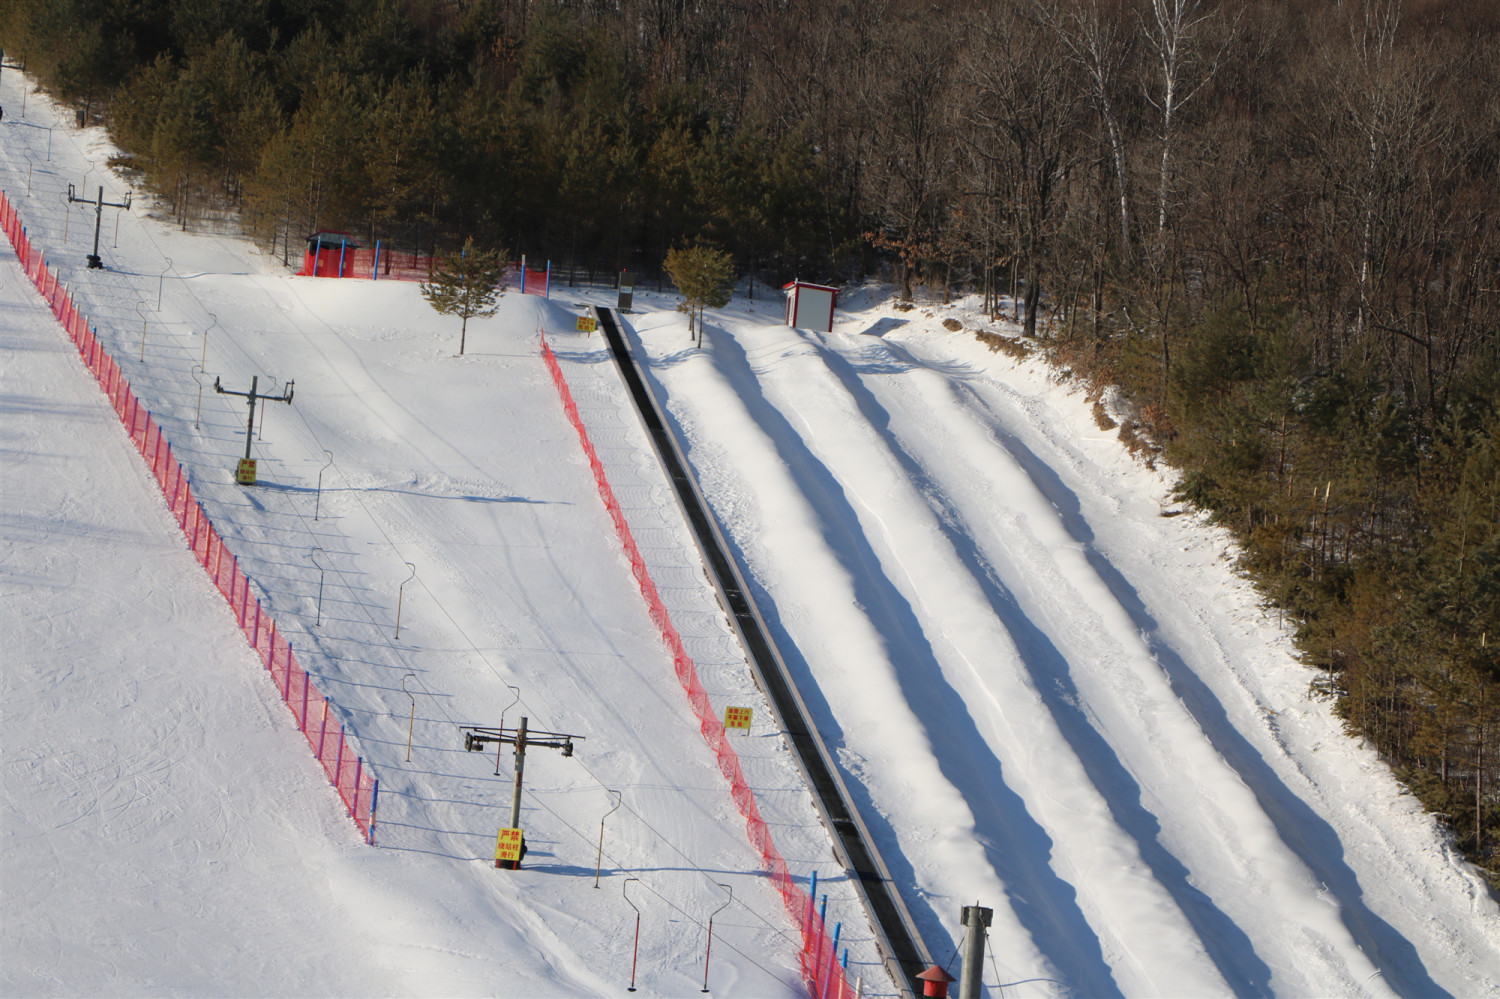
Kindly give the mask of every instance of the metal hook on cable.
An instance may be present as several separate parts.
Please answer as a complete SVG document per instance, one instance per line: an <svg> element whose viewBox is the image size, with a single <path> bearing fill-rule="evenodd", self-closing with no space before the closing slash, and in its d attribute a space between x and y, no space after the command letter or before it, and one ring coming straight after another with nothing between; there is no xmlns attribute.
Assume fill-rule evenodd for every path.
<svg viewBox="0 0 1500 999"><path fill-rule="evenodd" d="M501 711L500 729L504 731L504 715L521 700L521 696L519 687L507 684L507 688L515 692L515 698ZM495 764L495 776L500 776L500 764L501 748L504 742L497 742L497 750Z"/></svg>
<svg viewBox="0 0 1500 999"><path fill-rule="evenodd" d="M205 373L201 365L195 364L190 370L190 374L194 379L198 387L197 402L195 413L195 429L200 429L201 413L201 405L203 388L203 384L199 376Z"/></svg>
<svg viewBox="0 0 1500 999"><path fill-rule="evenodd" d="M615 804L601 817L598 853L596 859L596 879L594 889L599 888L600 873L602 869L602 849L605 819L621 806L623 800L621 792L606 788L607 793L615 796Z"/></svg>
<svg viewBox="0 0 1500 999"><path fill-rule="evenodd" d="M260 412L257 417L257 440L263 441L263 432L265 423L264 412L264 403L267 397L268 393L261 396L260 401ZM273 388L280 385L279 380L272 376L266 375L266 379L271 383ZM290 392L287 392L286 401L290 401Z"/></svg>
<svg viewBox="0 0 1500 999"><path fill-rule="evenodd" d="M207 313L210 317L212 321L210 326L205 329L203 334L204 338L203 345L202 356L200 360L200 365L206 369L206 353L210 331L218 326L218 321L216 315L212 313Z"/></svg>
<svg viewBox="0 0 1500 999"><path fill-rule="evenodd" d="M324 472L335 462L331 450L323 449L328 458L327 464L320 469L318 478L315 505L315 513L314 520L317 521L319 515L321 496L321 485Z"/></svg>
<svg viewBox="0 0 1500 999"><path fill-rule="evenodd" d="M709 959L710 961L713 932L713 918L734 902L732 886L722 883L717 883L719 887L726 889L729 893L729 899L711 914L707 926L707 945L705 955L704 981L701 992L708 993Z"/></svg>
<svg viewBox="0 0 1500 999"><path fill-rule="evenodd" d="M320 626L321 622L321 603L323 594L324 580L324 569L316 558L316 554L324 550L319 547L308 553L308 557L312 560L314 565L319 569L320 575L317 603L317 617L315 622L315 626Z"/></svg>
<svg viewBox="0 0 1500 999"><path fill-rule="evenodd" d="M167 265L161 273L159 277L158 300L157 311L160 311L162 303L162 296L164 284L164 280L166 273L173 269L174 264L172 260L164 255L164 259L167 261Z"/></svg>
<svg viewBox="0 0 1500 999"><path fill-rule="evenodd" d="M141 306L138 304L133 307L142 323L142 330L140 360L143 364L145 361L147 330L147 320L142 310Z"/></svg>
<svg viewBox="0 0 1500 999"><path fill-rule="evenodd" d="M409 723L409 729L406 761L410 763L411 755L412 735L414 727L415 700L412 694L406 689L406 682L407 678L414 678L417 676L413 673L406 673L402 679L402 691L408 696L411 701L411 717Z"/></svg>
<svg viewBox="0 0 1500 999"><path fill-rule="evenodd" d="M636 991L635 984L641 915L639 908L629 899L626 889L631 881L638 881L638 878L631 877L622 882L622 898L635 910L636 916L635 937L633 949L632 966L630 984L627 991L632 992Z"/></svg>
<svg viewBox="0 0 1500 999"><path fill-rule="evenodd" d="M396 619L395 636L397 641L400 637L400 626L402 606L404 598L404 586L414 578L416 574L416 569L413 563L407 561L403 561L411 570L410 575L402 582L398 588L398 610Z"/></svg>

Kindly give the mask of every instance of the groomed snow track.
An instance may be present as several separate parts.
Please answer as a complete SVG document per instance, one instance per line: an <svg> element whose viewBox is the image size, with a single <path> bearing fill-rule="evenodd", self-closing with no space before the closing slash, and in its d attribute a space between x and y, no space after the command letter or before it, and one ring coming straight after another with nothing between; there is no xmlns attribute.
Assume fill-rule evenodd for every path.
<svg viewBox="0 0 1500 999"><path fill-rule="evenodd" d="M689 525L723 607L755 673L757 683L770 702L839 853L839 859L856 887L891 977L907 996L922 993L916 975L934 963L886 866L856 810L820 735L807 719L809 714L746 586L673 434L669 431L655 399L646 386L611 309L594 308L627 390L673 489L677 502Z"/></svg>

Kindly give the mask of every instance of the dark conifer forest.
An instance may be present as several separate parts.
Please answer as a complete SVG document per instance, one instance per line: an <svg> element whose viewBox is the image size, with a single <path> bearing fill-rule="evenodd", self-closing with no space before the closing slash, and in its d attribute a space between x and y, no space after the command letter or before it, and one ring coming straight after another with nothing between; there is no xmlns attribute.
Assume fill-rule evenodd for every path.
<svg viewBox="0 0 1500 999"><path fill-rule="evenodd" d="M623 266L656 281L668 250L700 242L727 250L737 273L759 281L889 279L904 299L969 293L1022 319L1027 339L1093 392L1124 401L1097 418L1142 456L1180 469L1180 496L1234 530L1267 601L1294 623L1317 690L1384 756L1469 855L1500 885L1500 3L1481 0L275 0L0 0L0 46L48 89L112 132L138 182L161 195L182 226L238 224L267 250L293 260L308 232L330 228L423 254L475 243L527 254L579 279L609 280Z"/></svg>

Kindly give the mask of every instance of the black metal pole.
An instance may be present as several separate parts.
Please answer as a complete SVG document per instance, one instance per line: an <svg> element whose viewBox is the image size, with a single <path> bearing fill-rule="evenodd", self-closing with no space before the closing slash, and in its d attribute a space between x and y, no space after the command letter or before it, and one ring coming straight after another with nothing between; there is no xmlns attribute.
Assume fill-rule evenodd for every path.
<svg viewBox="0 0 1500 999"><path fill-rule="evenodd" d="M131 200L128 192L122 203L108 203L103 201L103 190L101 184L97 190L95 203L96 213L96 227L94 241L93 252L87 256L87 266L91 269L99 269L103 267L99 252L99 245L102 222L102 208L107 206L129 210L131 206ZM69 183L68 194L68 203L88 203L86 198L76 198L73 185Z"/></svg>
<svg viewBox="0 0 1500 999"><path fill-rule="evenodd" d="M249 413L246 442L245 459L251 458L251 447L253 435L257 392L258 376L252 376L252 384L248 395Z"/></svg>
<svg viewBox="0 0 1500 999"><path fill-rule="evenodd" d="M92 255L88 258L90 267L97 268L102 266L99 255L99 244L102 219L102 186L99 186L96 204L96 228Z"/></svg>

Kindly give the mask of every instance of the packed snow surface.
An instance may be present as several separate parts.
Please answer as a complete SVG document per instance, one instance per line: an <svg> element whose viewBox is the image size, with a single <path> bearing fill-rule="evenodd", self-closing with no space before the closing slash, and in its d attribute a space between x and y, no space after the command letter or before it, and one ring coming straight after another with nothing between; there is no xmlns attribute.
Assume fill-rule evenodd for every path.
<svg viewBox="0 0 1500 999"><path fill-rule="evenodd" d="M726 620L601 338L575 332L574 318L614 293L555 281L551 300L508 292L496 317L472 322L460 357L457 320L433 314L412 283L301 278L236 235L180 231L143 196L99 216L104 270L87 270L96 210L66 197L124 196L105 136L64 114L12 73L0 77L0 185L169 438L209 515L380 779L377 847L364 846L218 593L194 561L145 467L7 246L0 250L0 603L4 752L0 990L5 995L615 995L688 995L801 995L797 930L765 874L650 620L538 349L548 335L631 528L715 706L756 710L738 753L778 848L798 880L814 874L864 995L894 995L860 907ZM984 981L991 995L1479 996L1500 993L1500 916L1490 895L1369 749L1344 735L1278 622L1234 569L1230 539L1170 502L1170 476L1145 467L1095 424L1082 393L1040 362L989 351L973 331L1015 332L960 304L900 310L879 287L845 289L832 333L793 331L765 290L710 313L702 349L694 348L673 296L639 287L625 330L934 959L956 973L963 905L992 907ZM572 758L543 747L528 752L521 814L530 850L520 872L494 869L494 835L510 820L511 754L464 752L462 726L514 727L523 715L532 729L578 736ZM259 486L233 484L247 442L244 398L254 376L261 391L296 393L255 413Z"/></svg>

